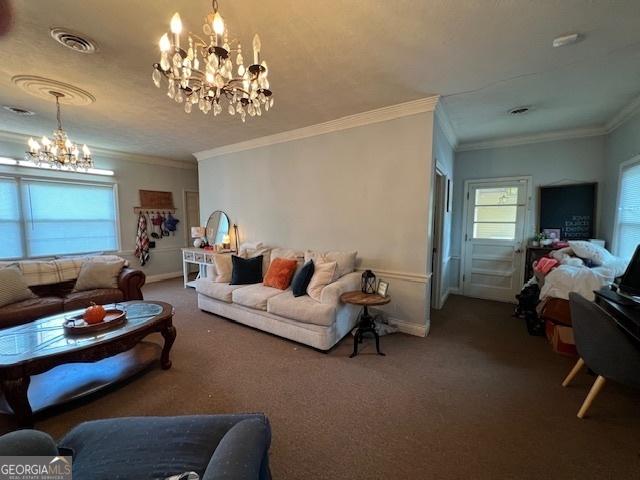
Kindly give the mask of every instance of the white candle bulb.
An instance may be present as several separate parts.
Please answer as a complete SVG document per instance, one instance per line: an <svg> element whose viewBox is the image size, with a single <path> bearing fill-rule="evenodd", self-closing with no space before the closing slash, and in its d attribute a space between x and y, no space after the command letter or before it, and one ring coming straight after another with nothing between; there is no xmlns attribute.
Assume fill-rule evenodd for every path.
<svg viewBox="0 0 640 480"><path fill-rule="evenodd" d="M159 47L162 53L163 52L167 52L170 50L171 46L170 41L167 34L165 32L160 39L159 43Z"/></svg>
<svg viewBox="0 0 640 480"><path fill-rule="evenodd" d="M224 32L225 28L224 21L222 17L219 13L220 12L216 12L213 20L212 25L213 29L217 36L218 35L222 35Z"/></svg>
<svg viewBox="0 0 640 480"><path fill-rule="evenodd" d="M170 28L172 33L176 35L180 34L182 30L182 24L181 19L179 13L176 12L171 19L170 24Z"/></svg>

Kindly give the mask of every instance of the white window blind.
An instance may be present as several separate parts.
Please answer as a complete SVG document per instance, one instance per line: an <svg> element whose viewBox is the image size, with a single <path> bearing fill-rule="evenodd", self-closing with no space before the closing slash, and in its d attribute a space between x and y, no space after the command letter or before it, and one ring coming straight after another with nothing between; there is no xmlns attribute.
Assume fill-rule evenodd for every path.
<svg viewBox="0 0 640 480"><path fill-rule="evenodd" d="M21 223L18 190L18 186L16 180L12 178L0 178L0 259L18 258L24 256L21 236Z"/></svg>
<svg viewBox="0 0 640 480"><path fill-rule="evenodd" d="M113 187L93 184L65 183L25 179L21 183L24 213L24 231L28 257L117 250L116 206Z"/></svg>
<svg viewBox="0 0 640 480"><path fill-rule="evenodd" d="M618 210L616 230L616 254L621 257L628 259L632 257L636 247L640 242L640 162L623 169L620 184L620 189L618 201Z"/></svg>

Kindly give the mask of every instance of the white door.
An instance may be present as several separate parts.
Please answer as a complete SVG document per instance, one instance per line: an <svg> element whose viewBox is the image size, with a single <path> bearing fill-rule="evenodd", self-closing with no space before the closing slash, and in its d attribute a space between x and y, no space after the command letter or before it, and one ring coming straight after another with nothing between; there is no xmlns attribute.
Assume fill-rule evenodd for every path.
<svg viewBox="0 0 640 480"><path fill-rule="evenodd" d="M529 194L529 183L527 179L514 179L516 180L468 182L467 186L464 252L463 293L468 296L515 303L515 295L522 289L523 247L525 219Z"/></svg>

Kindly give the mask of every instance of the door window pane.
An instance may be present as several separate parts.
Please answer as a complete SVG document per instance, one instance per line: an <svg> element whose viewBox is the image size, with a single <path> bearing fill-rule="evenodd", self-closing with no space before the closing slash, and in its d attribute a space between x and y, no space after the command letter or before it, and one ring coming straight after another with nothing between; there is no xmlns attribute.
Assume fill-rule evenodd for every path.
<svg viewBox="0 0 640 480"><path fill-rule="evenodd" d="M515 223L474 223L473 228L473 239L488 239L511 240L515 240Z"/></svg>
<svg viewBox="0 0 640 480"><path fill-rule="evenodd" d="M517 206L476 206L474 213L474 222L516 222Z"/></svg>
<svg viewBox="0 0 640 480"><path fill-rule="evenodd" d="M502 187L476 188L474 197L475 201L473 216L473 239L515 240L515 236L517 216L519 187L512 187Z"/></svg>
<svg viewBox="0 0 640 480"><path fill-rule="evenodd" d="M475 198L475 205L517 205L518 201L518 187L494 187L490 188L480 188L476 189Z"/></svg>

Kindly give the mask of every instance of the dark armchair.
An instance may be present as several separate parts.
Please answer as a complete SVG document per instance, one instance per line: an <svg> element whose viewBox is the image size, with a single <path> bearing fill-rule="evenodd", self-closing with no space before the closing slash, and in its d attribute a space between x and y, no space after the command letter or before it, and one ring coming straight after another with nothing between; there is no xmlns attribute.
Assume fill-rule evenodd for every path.
<svg viewBox="0 0 640 480"><path fill-rule="evenodd" d="M634 387L640 388L640 349L628 335L618 327L614 320L605 310L576 293L570 293L571 316L576 346L580 358L562 384L565 388L571 382L585 365L598 375L592 387L578 413L578 418L583 418L595 398L603 387L607 379Z"/></svg>

